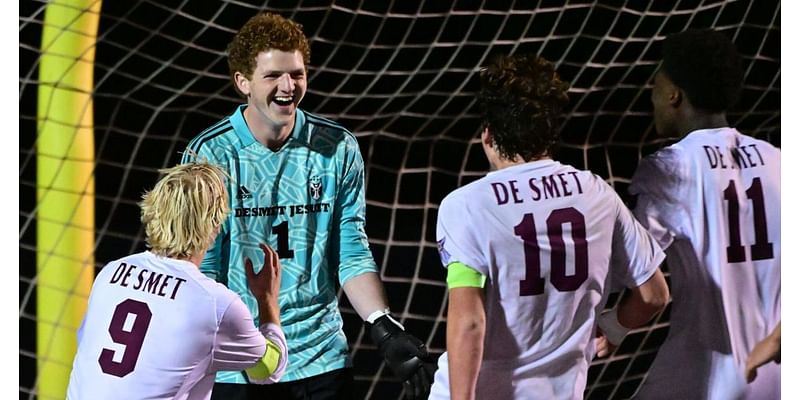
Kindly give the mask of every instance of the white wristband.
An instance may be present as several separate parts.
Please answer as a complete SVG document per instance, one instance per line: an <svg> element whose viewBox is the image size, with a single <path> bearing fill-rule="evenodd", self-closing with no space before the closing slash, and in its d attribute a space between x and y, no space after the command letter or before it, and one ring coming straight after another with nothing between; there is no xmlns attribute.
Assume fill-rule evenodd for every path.
<svg viewBox="0 0 800 400"><path fill-rule="evenodd" d="M611 344L615 346L619 345L630 330L630 329L623 326L618 321L617 309L615 306L612 310L603 312L598 319L598 326Z"/></svg>
<svg viewBox="0 0 800 400"><path fill-rule="evenodd" d="M373 312L367 317L366 321L370 323L374 323L376 319L380 318L381 316L389 314L389 308L388 308L381 310L377 310Z"/></svg>
<svg viewBox="0 0 800 400"><path fill-rule="evenodd" d="M396 325L402 330L404 330L403 325L393 318L390 314L389 308L382 310L377 310L373 312L367 317L366 321L371 324L372 324L379 318L386 315L390 321Z"/></svg>

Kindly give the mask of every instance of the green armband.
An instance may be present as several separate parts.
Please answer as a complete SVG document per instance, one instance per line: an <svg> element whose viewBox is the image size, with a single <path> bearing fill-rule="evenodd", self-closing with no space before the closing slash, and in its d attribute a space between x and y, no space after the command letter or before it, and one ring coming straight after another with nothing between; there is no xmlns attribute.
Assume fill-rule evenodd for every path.
<svg viewBox="0 0 800 400"><path fill-rule="evenodd" d="M254 366L245 370L248 376L251 380L264 381L275 372L278 367L280 360L281 352L280 348L269 340L266 340L266 352L260 361Z"/></svg>
<svg viewBox="0 0 800 400"><path fill-rule="evenodd" d="M461 287L470 287L483 288L485 285L486 277L477 271L462 263L458 262L453 262L448 265L447 282L448 289L451 289Z"/></svg>

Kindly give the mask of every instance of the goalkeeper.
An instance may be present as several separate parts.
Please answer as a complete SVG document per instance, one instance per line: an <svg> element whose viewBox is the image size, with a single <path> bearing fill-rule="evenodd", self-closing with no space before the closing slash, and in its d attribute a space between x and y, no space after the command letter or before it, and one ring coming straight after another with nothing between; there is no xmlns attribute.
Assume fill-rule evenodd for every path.
<svg viewBox="0 0 800 400"><path fill-rule="evenodd" d="M341 125L297 108L306 93L310 47L300 25L276 15L264 13L252 17L235 35L227 50L230 75L236 90L247 102L235 108L232 113L191 140L182 162L188 162L194 155L221 165L232 177L229 189L232 212L202 263L201 271L239 293L257 320L257 305L247 288L244 272L237 260L258 257L258 243L265 242L277 250L282 267L282 282L279 299L281 322L288 342L289 364L280 383L269 386L249 385L245 374L240 372L218 373L211 399L345 399L353 397L351 362L337 299L337 279L355 310L366 323L371 337L388 365L403 383L407 398L427 396L431 378L422 363L427 356L426 347L389 315L385 293L369 248L365 228L364 166L356 138Z"/></svg>

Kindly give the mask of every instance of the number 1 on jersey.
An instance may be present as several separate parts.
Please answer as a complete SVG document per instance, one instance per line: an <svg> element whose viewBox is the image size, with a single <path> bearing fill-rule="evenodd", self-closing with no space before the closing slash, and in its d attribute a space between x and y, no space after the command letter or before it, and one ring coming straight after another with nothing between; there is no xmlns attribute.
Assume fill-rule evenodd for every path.
<svg viewBox="0 0 800 400"><path fill-rule="evenodd" d="M288 232L288 221L284 221L279 224L273 227L272 228L272 233L278 235L277 242L277 247L276 251L281 259L294 258L294 251L291 249L289 249Z"/></svg>

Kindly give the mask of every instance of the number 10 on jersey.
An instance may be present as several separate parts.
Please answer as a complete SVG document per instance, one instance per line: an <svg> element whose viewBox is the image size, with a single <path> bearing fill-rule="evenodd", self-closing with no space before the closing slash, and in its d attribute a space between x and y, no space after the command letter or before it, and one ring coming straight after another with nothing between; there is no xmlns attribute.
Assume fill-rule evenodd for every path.
<svg viewBox="0 0 800 400"><path fill-rule="evenodd" d="M549 239L551 263L549 281L559 291L574 291L579 288L588 277L588 249L584 215L574 208L570 207L553 210L546 220L547 234ZM522 239L524 244L525 274L525 279L520 281L520 296L530 296L544 293L546 281L541 275L540 246L538 242L535 219L533 213L526 213L520 223L514 227L514 233ZM571 238L573 243L575 259L574 274L567 276L566 263L566 244L563 237L563 224L571 224Z"/></svg>

